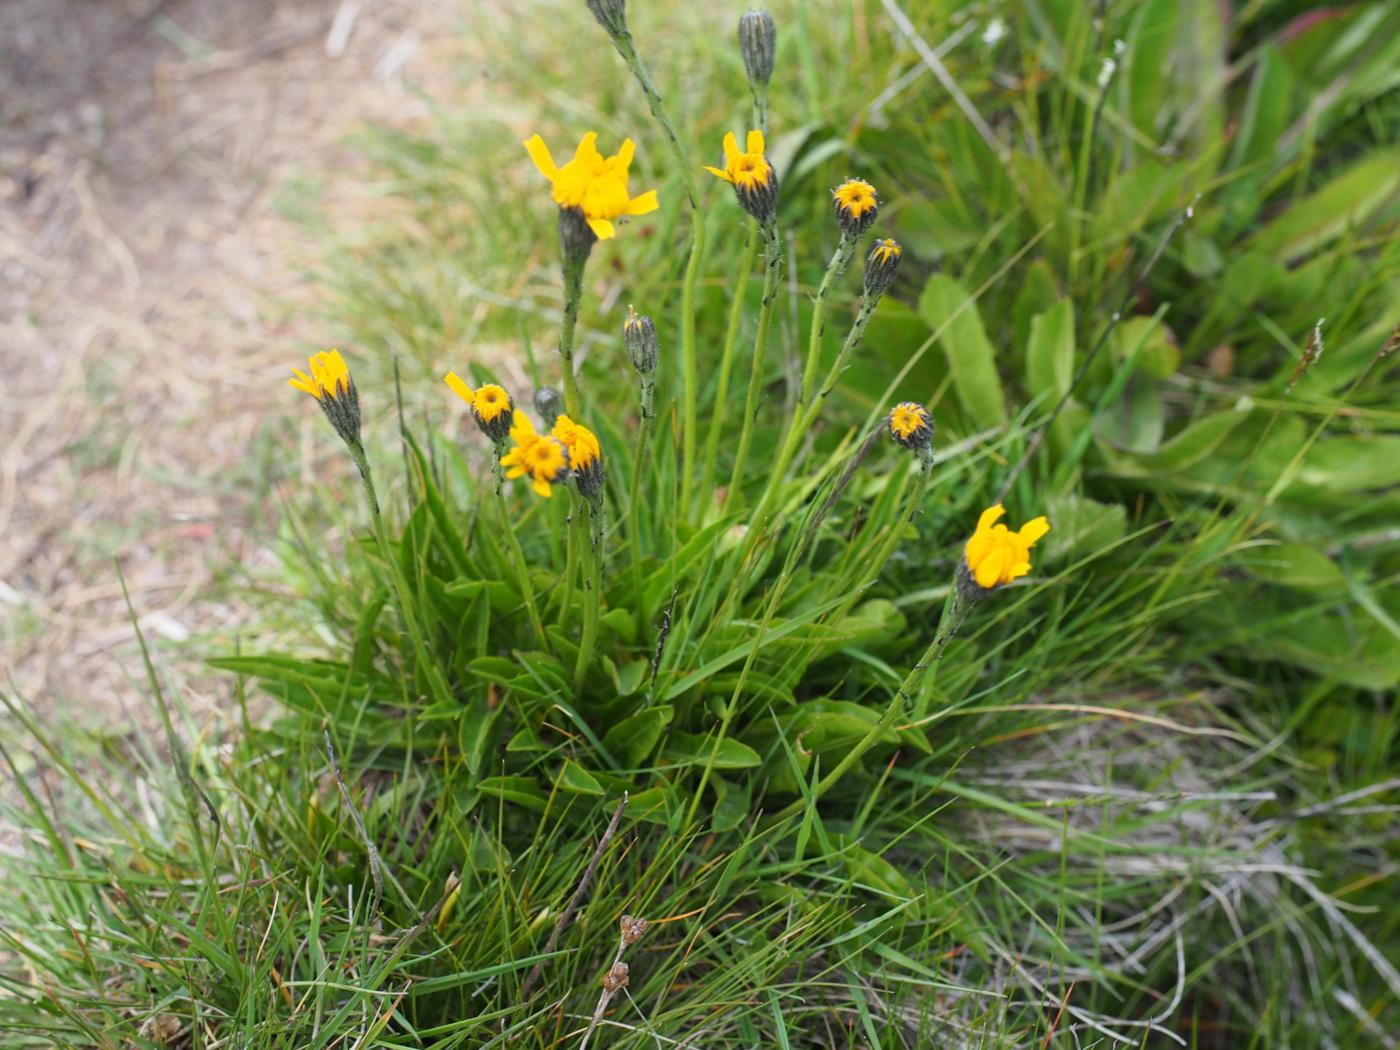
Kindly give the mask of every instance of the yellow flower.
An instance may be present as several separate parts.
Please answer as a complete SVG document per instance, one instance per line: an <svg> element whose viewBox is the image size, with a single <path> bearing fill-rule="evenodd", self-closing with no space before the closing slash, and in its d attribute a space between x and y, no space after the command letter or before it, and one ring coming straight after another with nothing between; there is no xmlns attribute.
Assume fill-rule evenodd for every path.
<svg viewBox="0 0 1400 1050"><path fill-rule="evenodd" d="M486 384L474 391L456 372L449 372L443 379L461 399L469 405L477 425L491 440L499 442L505 439L510 429L513 404L509 394L501 387L495 384Z"/></svg>
<svg viewBox="0 0 1400 1050"><path fill-rule="evenodd" d="M538 169L553 184L552 198L561 209L577 209L582 213L589 227L599 239L610 239L616 234L612 220L622 216L639 216L655 210L659 207L656 190L648 191L637 197L630 197L628 186L629 169L636 147L630 138L625 140L616 155L605 158L596 147L597 132L589 132L583 136L573 158L562 167L556 165L547 146L538 133L523 143Z"/></svg>
<svg viewBox="0 0 1400 1050"><path fill-rule="evenodd" d="M874 242L868 256L869 262L884 266L898 261L902 253L902 247L893 239L885 239Z"/></svg>
<svg viewBox="0 0 1400 1050"><path fill-rule="evenodd" d="M338 349L314 354L309 360L310 376L294 368L296 378L289 380L289 385L310 395L315 399L334 428L353 451L360 448L361 416L357 390L345 361Z"/></svg>
<svg viewBox="0 0 1400 1050"><path fill-rule="evenodd" d="M319 401L331 397L343 397L348 395L353 385L347 365L338 350L333 349L328 352L317 353L309 359L310 376L295 368L296 378L289 381L289 385L314 397Z"/></svg>
<svg viewBox="0 0 1400 1050"><path fill-rule="evenodd" d="M738 199L743 207L764 225L771 223L776 212L777 184L776 173L764 153L765 143L762 130L750 130L746 140L746 150L740 151L735 135L731 132L726 134L723 143L726 166L722 169L706 165L704 170L733 185Z"/></svg>
<svg viewBox="0 0 1400 1050"><path fill-rule="evenodd" d="M833 191L833 202L838 226L849 237L859 237L867 231L874 222L878 212L878 198L873 185L858 179L851 179L844 182Z"/></svg>
<svg viewBox="0 0 1400 1050"><path fill-rule="evenodd" d="M902 445L907 448L916 449L927 447L932 439L933 433L930 415L927 409L915 402L903 402L893 407L889 419L889 428L892 436Z"/></svg>
<svg viewBox="0 0 1400 1050"><path fill-rule="evenodd" d="M558 439L567 450L568 460L581 494L591 500L602 496L605 481L600 444L595 434L587 428L575 422L567 414L560 414L552 431L552 436Z"/></svg>
<svg viewBox="0 0 1400 1050"><path fill-rule="evenodd" d="M539 435L525 413L515 411L509 435L516 445L500 461L507 469L507 478L531 477L533 491L545 498L552 497L552 485L561 482L567 474L569 467L568 453L563 443L553 436Z"/></svg>
<svg viewBox="0 0 1400 1050"><path fill-rule="evenodd" d="M570 466L577 471L585 469L597 461L601 456L600 444L595 434L587 428L575 422L566 414L560 414L550 435L563 443L568 453Z"/></svg>
<svg viewBox="0 0 1400 1050"><path fill-rule="evenodd" d="M1031 571L1030 548L1051 529L1044 515L1033 519L1014 532L998 521L1005 513L1004 506L997 504L981 513L975 532L965 546L965 564L977 585L985 590L1009 583Z"/></svg>

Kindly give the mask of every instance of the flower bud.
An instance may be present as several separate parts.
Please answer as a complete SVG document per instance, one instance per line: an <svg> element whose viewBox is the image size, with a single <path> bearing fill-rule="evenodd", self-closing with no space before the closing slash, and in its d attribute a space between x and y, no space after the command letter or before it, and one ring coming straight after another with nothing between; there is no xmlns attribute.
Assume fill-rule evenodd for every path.
<svg viewBox="0 0 1400 1050"><path fill-rule="evenodd" d="M864 276L864 294L868 297L877 298L883 295L894 281L902 254L902 248L893 238L874 241L867 255Z"/></svg>
<svg viewBox="0 0 1400 1050"><path fill-rule="evenodd" d="M598 237L589 225L582 209L575 207L560 207L558 221L563 265L566 270L577 267L581 268L587 260Z"/></svg>
<svg viewBox="0 0 1400 1050"><path fill-rule="evenodd" d="M650 925L644 918L623 915L620 921L621 938L624 944L629 945L634 944L644 936Z"/></svg>
<svg viewBox="0 0 1400 1050"><path fill-rule="evenodd" d="M841 232L849 238L858 238L868 231L875 221L878 213L878 197L872 184L859 179L849 179L832 191L836 220Z"/></svg>
<svg viewBox="0 0 1400 1050"><path fill-rule="evenodd" d="M776 44L776 28L772 16L765 10L750 10L740 17L738 28L738 35L741 53L748 78L752 84L767 86L771 78L775 62Z"/></svg>
<svg viewBox="0 0 1400 1050"><path fill-rule="evenodd" d="M641 376L648 377L656 370L659 354L659 343L654 324L649 317L639 315L629 306L627 318L624 323L624 340L632 365Z"/></svg>
<svg viewBox="0 0 1400 1050"><path fill-rule="evenodd" d="M555 387L541 387L534 392L533 403L536 410L542 418L544 428L549 429L554 427L555 423L564 410L564 403L562 395Z"/></svg>
<svg viewBox="0 0 1400 1050"><path fill-rule="evenodd" d="M625 0L586 0L587 6L601 26L612 36L619 36L626 32Z"/></svg>
<svg viewBox="0 0 1400 1050"><path fill-rule="evenodd" d="M917 402L903 402L896 405L891 411L888 424L891 435L899 444L906 448L917 451L929 448L933 442L934 426L928 410Z"/></svg>

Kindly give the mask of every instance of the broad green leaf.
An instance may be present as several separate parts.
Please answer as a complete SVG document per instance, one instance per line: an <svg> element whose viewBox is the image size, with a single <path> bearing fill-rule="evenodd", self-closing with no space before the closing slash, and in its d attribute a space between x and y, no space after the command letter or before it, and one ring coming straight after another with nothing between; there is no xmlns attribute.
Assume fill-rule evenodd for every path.
<svg viewBox="0 0 1400 1050"><path fill-rule="evenodd" d="M759 765L761 760L758 753L738 740L727 738L720 742L717 753L713 736L708 734L673 732L667 736L662 753L663 760L670 765L706 765L714 752L713 769L734 769L749 768Z"/></svg>
<svg viewBox="0 0 1400 1050"><path fill-rule="evenodd" d="M716 801L711 816L711 825L714 831L723 832L732 830L740 825L749 814L751 806L750 784L747 778L732 782L715 775L711 780L711 784L716 794Z"/></svg>
<svg viewBox="0 0 1400 1050"><path fill-rule="evenodd" d="M1298 473L1297 481L1307 485L1345 493L1400 484L1400 435L1378 435L1370 437L1336 437L1319 440L1308 452Z"/></svg>
<svg viewBox="0 0 1400 1050"><path fill-rule="evenodd" d="M1362 226L1400 191L1400 149L1378 151L1356 163L1313 193L1295 203L1254 237L1251 246L1255 250L1267 253L1282 262L1293 262L1349 231Z"/></svg>
<svg viewBox="0 0 1400 1050"><path fill-rule="evenodd" d="M1346 578L1334 561L1314 546L1300 543L1279 543L1245 548L1237 553L1233 560L1249 573L1268 583L1299 590L1340 590L1346 587Z"/></svg>
<svg viewBox="0 0 1400 1050"><path fill-rule="evenodd" d="M1164 425L1164 409L1158 382L1141 374L1135 374L1129 380L1121 395L1107 412L1098 412L1094 418L1094 432L1101 439L1109 443L1116 449L1132 453L1151 454L1160 446Z"/></svg>
<svg viewBox="0 0 1400 1050"><path fill-rule="evenodd" d="M1267 44L1260 50L1240 117L1231 152L1231 167L1240 168L1262 162L1262 168L1275 158L1279 138L1292 120L1293 76L1275 46Z"/></svg>
<svg viewBox="0 0 1400 1050"><path fill-rule="evenodd" d="M993 349L971 296L958 282L945 274L934 274L929 279L920 298L919 309L926 322L935 330L943 329L940 340L951 369L954 387L964 408L977 425L985 427L998 425L1006 421L1006 407Z"/></svg>
<svg viewBox="0 0 1400 1050"><path fill-rule="evenodd" d="M1166 128L1161 123L1171 116L1168 100L1171 89L1171 55L1176 36L1178 0L1146 0L1137 10L1127 34L1123 66L1116 83L1122 105L1135 127L1154 142L1160 141Z"/></svg>
<svg viewBox="0 0 1400 1050"><path fill-rule="evenodd" d="M1071 491L1048 499L1045 512L1054 527L1043 542L1045 549L1044 559L1047 564L1063 563L1071 556L1083 556L1110 546L1122 538L1126 531L1126 510L1120 503L1104 504Z"/></svg>
<svg viewBox="0 0 1400 1050"><path fill-rule="evenodd" d="M1148 454L1112 453L1108 455L1110 472L1121 477L1149 477L1177 472L1199 461L1208 455L1250 414L1246 411L1226 411L1209 414L1194 421L1154 452Z"/></svg>
<svg viewBox="0 0 1400 1050"><path fill-rule="evenodd" d="M1072 301L1065 297L1031 321L1026 353L1026 375L1027 389L1032 396L1046 395L1040 407L1047 410L1069 390L1073 379L1075 346L1074 311Z"/></svg>
<svg viewBox="0 0 1400 1050"><path fill-rule="evenodd" d="M643 710L623 719L611 727L603 737L603 745L626 767L637 767L644 763L674 715L674 708L668 704Z"/></svg>
<svg viewBox="0 0 1400 1050"><path fill-rule="evenodd" d="M541 812L547 808L548 797L533 778L522 776L495 776L483 780L476 786L481 793L491 796Z"/></svg>
<svg viewBox="0 0 1400 1050"><path fill-rule="evenodd" d="M572 759L566 759L556 780L556 785L559 790L577 794L583 794L601 797L604 793L602 786L594 776Z"/></svg>

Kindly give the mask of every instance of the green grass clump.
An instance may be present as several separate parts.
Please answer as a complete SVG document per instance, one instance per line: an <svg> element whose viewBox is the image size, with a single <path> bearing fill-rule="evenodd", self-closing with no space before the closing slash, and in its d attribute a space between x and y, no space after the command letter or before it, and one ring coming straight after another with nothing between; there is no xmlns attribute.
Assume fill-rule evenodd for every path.
<svg viewBox="0 0 1400 1050"><path fill-rule="evenodd" d="M335 235L323 275L360 398L350 426L342 387L329 413L371 489L365 507L299 498L282 548L308 634L305 651L221 654L243 714L225 740L198 734L148 665L165 744L84 755L12 698L19 838L0 897L0 1022L16 1046L465 1047L1354 1046L1400 1025L1394 898L1398 629L1394 376L1399 207L1393 9L1366 3L1299 20L1289 4L1249 4L1227 25L1216 3L1103 5L781 4L772 91L750 95L726 13L635 4L615 52L582 3L473 27L496 104L443 106L430 134L372 133L363 144L401 208L387 226ZM501 383L543 432L531 394L561 381L559 345L578 363L577 420L597 434L606 481L559 479L549 500L499 476L499 452L437 377ZM519 144L536 126L555 145L596 127L606 150L636 138L633 189L659 187L660 202L561 279L555 208ZM984 507L1004 501L1016 526L1043 512L1052 522L1027 579L980 596L958 580L964 545ZM764 116L781 187L776 219L761 230L699 165ZM853 174L881 190L877 235L903 244L898 280L882 297L855 273L865 252L833 223L828 189ZM626 303L655 318L660 347L653 427L623 342ZM887 431L895 401L927 404L937 428L931 456L902 447ZM328 488L354 477L325 428ZM246 684L277 703L269 719L247 714ZM629 966L625 987L600 983L618 959ZM651 925L627 944L624 915Z"/></svg>

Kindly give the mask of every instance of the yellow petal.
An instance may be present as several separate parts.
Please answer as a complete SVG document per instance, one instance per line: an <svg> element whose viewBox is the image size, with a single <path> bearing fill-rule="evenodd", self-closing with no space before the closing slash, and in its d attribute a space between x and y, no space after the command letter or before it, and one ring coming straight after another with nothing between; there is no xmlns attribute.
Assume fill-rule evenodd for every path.
<svg viewBox="0 0 1400 1050"><path fill-rule="evenodd" d="M723 141L723 148L727 163L731 164L741 156L736 137L732 132L727 132Z"/></svg>
<svg viewBox="0 0 1400 1050"><path fill-rule="evenodd" d="M596 146L597 132L590 131L581 138L573 159L576 161L583 160L588 162L590 166L602 161L602 156Z"/></svg>
<svg viewBox="0 0 1400 1050"><path fill-rule="evenodd" d="M710 166L706 165L702 168L708 172L725 181L731 183L734 181L726 171Z"/></svg>
<svg viewBox="0 0 1400 1050"><path fill-rule="evenodd" d="M603 219L588 218L587 223L599 240L606 240L615 237L615 228L611 221Z"/></svg>
<svg viewBox="0 0 1400 1050"><path fill-rule="evenodd" d="M1028 546L1032 545L1050 531L1050 525L1046 517L1040 516L1024 524L1019 531L1019 538Z"/></svg>
<svg viewBox="0 0 1400 1050"><path fill-rule="evenodd" d="M298 371L299 378L289 380L289 385L314 397L320 398L320 390L314 386L308 378Z"/></svg>
<svg viewBox="0 0 1400 1050"><path fill-rule="evenodd" d="M537 494L544 498L552 498L552 490L550 482L541 478L537 478L532 482L532 487Z"/></svg>
<svg viewBox="0 0 1400 1050"><path fill-rule="evenodd" d="M1007 556L1004 548L998 546L987 554L974 568L974 575L979 586L989 589L997 585L1001 580L1003 571L1007 566Z"/></svg>
<svg viewBox="0 0 1400 1050"><path fill-rule="evenodd" d="M446 384L466 403L472 404L475 394L471 387L454 372L450 372L443 377Z"/></svg>
<svg viewBox="0 0 1400 1050"><path fill-rule="evenodd" d="M762 130L752 130L748 132L746 143L746 152L753 154L763 154L765 146L764 136Z"/></svg>
<svg viewBox="0 0 1400 1050"><path fill-rule="evenodd" d="M624 213L631 216L639 216L657 210L659 206L657 191L650 190L630 200Z"/></svg>
<svg viewBox="0 0 1400 1050"><path fill-rule="evenodd" d="M982 532L990 529L997 520L1004 515L1005 510L1002 504L999 503L981 512L977 526L977 531Z"/></svg>
<svg viewBox="0 0 1400 1050"><path fill-rule="evenodd" d="M557 177L559 170L552 158L550 151L539 134L535 134L523 143L532 160L543 175L552 182Z"/></svg>
<svg viewBox="0 0 1400 1050"><path fill-rule="evenodd" d="M635 143L628 137L622 144L617 155L612 159L615 163L615 169L620 171L623 175L627 173L635 153Z"/></svg>
<svg viewBox="0 0 1400 1050"><path fill-rule="evenodd" d="M529 417L522 412L517 410L512 414L512 424L508 435L518 444L523 444L525 440L536 435L536 431Z"/></svg>

